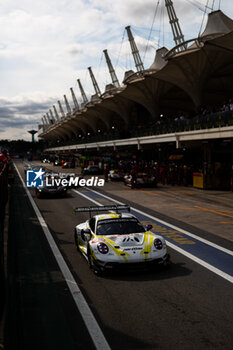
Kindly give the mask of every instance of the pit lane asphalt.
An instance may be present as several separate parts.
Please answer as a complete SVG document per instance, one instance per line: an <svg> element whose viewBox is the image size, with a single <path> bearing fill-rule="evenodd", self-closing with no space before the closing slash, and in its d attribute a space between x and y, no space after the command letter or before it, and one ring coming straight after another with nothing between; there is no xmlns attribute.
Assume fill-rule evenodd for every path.
<svg viewBox="0 0 233 350"><path fill-rule="evenodd" d="M144 349L206 349L210 348L219 349L231 349L233 341L232 331L233 327L232 314L233 307L232 302L232 285L219 277L172 250L171 254L173 263L171 270L163 271L123 274L114 275L103 278L98 278L91 273L84 258L77 253L73 241L73 227L86 219L86 215L73 216L72 211L73 207L91 205L89 201L70 191L69 197L64 199L49 199L35 200L51 231L61 251L85 296L98 322L110 345L114 349ZM79 328L78 322L72 322L76 316L76 311L67 293L63 293L67 296L61 301L71 328L71 332L74 338ZM22 174L22 163L17 165ZM45 249L49 260L49 250Z"/></svg>

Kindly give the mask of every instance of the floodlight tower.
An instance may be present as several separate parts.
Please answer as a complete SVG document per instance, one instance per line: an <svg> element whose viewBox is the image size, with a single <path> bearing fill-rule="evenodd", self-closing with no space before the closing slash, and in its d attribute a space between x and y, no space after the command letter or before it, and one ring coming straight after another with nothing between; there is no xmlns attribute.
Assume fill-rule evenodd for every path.
<svg viewBox="0 0 233 350"><path fill-rule="evenodd" d="M61 115L62 115L62 118L65 118L65 114L61 103L59 100L58 103Z"/></svg>
<svg viewBox="0 0 233 350"><path fill-rule="evenodd" d="M70 88L71 93L74 105L77 110L79 109L79 105L77 99L73 90L73 88Z"/></svg>
<svg viewBox="0 0 233 350"><path fill-rule="evenodd" d="M140 72L144 70L143 62L142 61L137 47L133 36L131 31L130 26L125 27L125 28L127 32L128 37L130 44L132 53L135 63L136 68L138 72Z"/></svg>
<svg viewBox="0 0 233 350"><path fill-rule="evenodd" d="M84 90L81 83L80 79L77 79L77 80L82 97L84 106L86 103L88 103L88 100Z"/></svg>
<svg viewBox="0 0 233 350"><path fill-rule="evenodd" d="M55 105L53 105L54 112L57 120L59 120L59 116Z"/></svg>
<svg viewBox="0 0 233 350"><path fill-rule="evenodd" d="M55 123L55 119L53 113L51 109L49 109L49 111L51 118L52 122Z"/></svg>
<svg viewBox="0 0 233 350"><path fill-rule="evenodd" d="M98 84L92 71L92 68L90 67L88 67L88 70L93 84L96 95L99 96L101 95L101 91L100 90Z"/></svg>
<svg viewBox="0 0 233 350"><path fill-rule="evenodd" d="M31 130L27 132L30 133L32 136L32 142L36 141L35 140L34 135L38 132L35 130Z"/></svg>
<svg viewBox="0 0 233 350"><path fill-rule="evenodd" d="M49 126L49 124L47 120L45 114L42 119L43 126L44 130L48 128Z"/></svg>
<svg viewBox="0 0 233 350"><path fill-rule="evenodd" d="M105 56L106 62L108 66L109 71L112 81L113 84L117 89L120 85L114 69L113 67L109 56L107 50L103 50L103 52Z"/></svg>
<svg viewBox="0 0 233 350"><path fill-rule="evenodd" d="M45 115L44 115L42 119L43 119L43 123L44 125L48 125L48 122Z"/></svg>
<svg viewBox="0 0 233 350"><path fill-rule="evenodd" d="M46 113L47 121L48 119L49 124L53 124L53 120L51 120L48 113Z"/></svg>
<svg viewBox="0 0 233 350"><path fill-rule="evenodd" d="M165 6L167 7L167 11L173 35L174 40L176 45L178 45L184 43L184 36L181 30L181 29L178 18L177 18L175 10L173 4L172 0L165 0ZM182 51L187 49L185 44L183 45L181 45L180 48Z"/></svg>
<svg viewBox="0 0 233 350"><path fill-rule="evenodd" d="M68 116L69 114L70 116L72 112L67 98L65 94L64 97L66 107Z"/></svg>
<svg viewBox="0 0 233 350"><path fill-rule="evenodd" d="M42 127L43 131L44 132L46 128L46 124L44 120L44 117L41 118L42 123Z"/></svg>

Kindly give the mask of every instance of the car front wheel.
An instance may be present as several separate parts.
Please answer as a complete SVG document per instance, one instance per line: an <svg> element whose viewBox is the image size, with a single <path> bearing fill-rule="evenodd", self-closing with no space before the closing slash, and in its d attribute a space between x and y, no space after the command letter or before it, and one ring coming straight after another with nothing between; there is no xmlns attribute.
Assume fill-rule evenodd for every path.
<svg viewBox="0 0 233 350"><path fill-rule="evenodd" d="M93 256L89 253L88 254L88 263L90 268L95 275L100 276L102 272L101 272L99 268L97 268L94 262L94 260Z"/></svg>
<svg viewBox="0 0 233 350"><path fill-rule="evenodd" d="M78 251L80 251L78 243L78 239L76 229L74 229L74 239L75 245Z"/></svg>

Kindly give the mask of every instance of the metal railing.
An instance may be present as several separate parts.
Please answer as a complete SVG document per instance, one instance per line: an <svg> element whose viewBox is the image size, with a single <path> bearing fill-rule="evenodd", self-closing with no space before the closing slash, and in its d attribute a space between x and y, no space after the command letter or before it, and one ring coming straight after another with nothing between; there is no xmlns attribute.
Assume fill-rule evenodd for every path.
<svg viewBox="0 0 233 350"><path fill-rule="evenodd" d="M189 119L178 120L167 123L162 121L161 124L152 126L150 128L146 127L147 128L141 128L137 130L132 130L131 137L140 137L154 135L166 134L170 134L179 132L183 132L199 130L209 129L213 128L224 127L233 125L233 111L226 112L218 112L213 114L197 116L193 118Z"/></svg>
<svg viewBox="0 0 233 350"><path fill-rule="evenodd" d="M97 142L106 141L129 138L138 137L175 133L215 128L221 127L232 126L233 124L233 111L229 111L225 112L218 112L211 114L205 115L200 115L193 118L186 119L180 120L166 121L166 117L157 124L156 123L149 126L139 127L141 128L132 129L129 131L120 132L116 131L113 133L98 135L80 138L67 142L59 142L59 144L53 144L50 146L62 146Z"/></svg>

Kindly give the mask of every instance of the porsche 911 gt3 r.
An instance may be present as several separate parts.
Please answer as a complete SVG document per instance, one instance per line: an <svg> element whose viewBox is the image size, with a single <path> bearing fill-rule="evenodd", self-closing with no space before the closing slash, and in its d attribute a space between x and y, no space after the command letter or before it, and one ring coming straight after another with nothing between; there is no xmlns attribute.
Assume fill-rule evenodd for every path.
<svg viewBox="0 0 233 350"><path fill-rule="evenodd" d="M153 227L149 224L145 229L135 216L129 213L118 213L119 210L131 209L126 205L120 205L118 206L110 206L90 207L74 208L75 212L113 211L117 212L99 214L92 217L83 223L76 226L74 233L75 243L78 249L87 259L92 270L96 273L104 272L108 270L133 268L141 267L146 268L161 264L165 266L169 264L169 257L167 250L165 239L161 236L149 231Z"/></svg>
<svg viewBox="0 0 233 350"><path fill-rule="evenodd" d="M115 170L110 170L109 173L108 178L109 176L109 180L114 181L123 181L124 179L124 174L117 169L113 169Z"/></svg>
<svg viewBox="0 0 233 350"><path fill-rule="evenodd" d="M138 173L133 176L130 174L124 176L124 184L127 186L131 187L132 189L142 187L156 187L157 185L156 177L150 174L146 173Z"/></svg>

